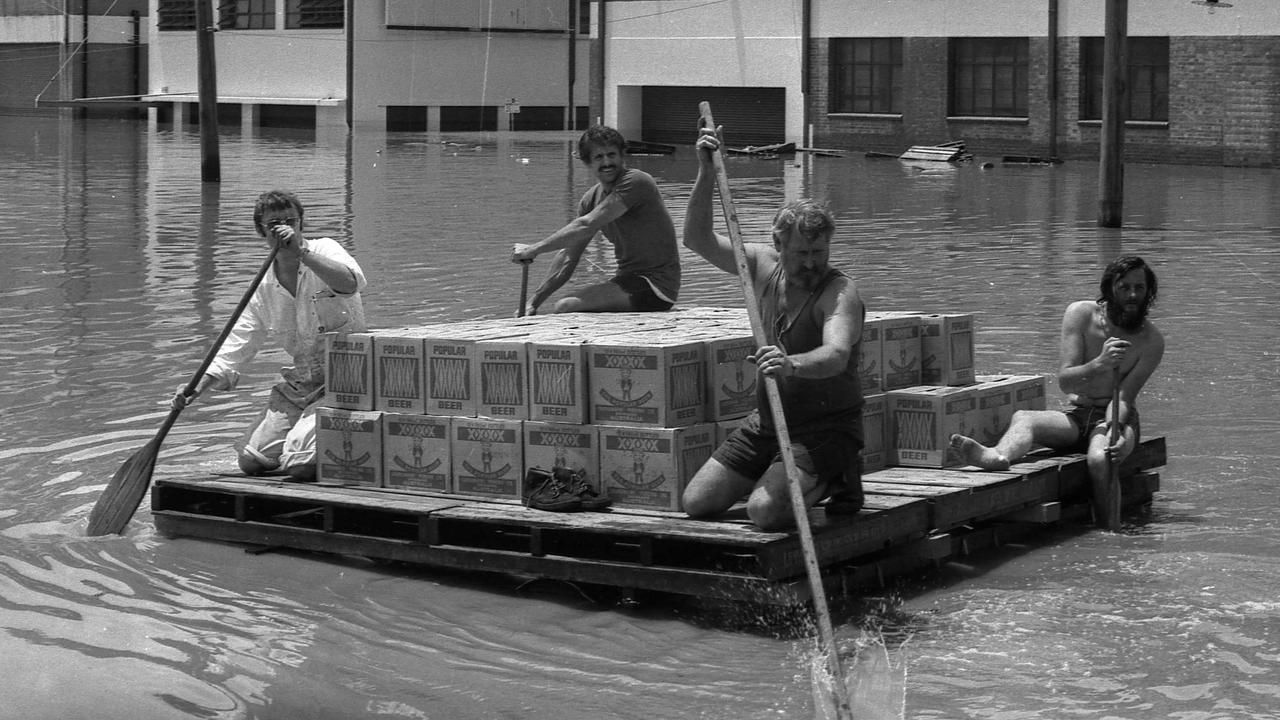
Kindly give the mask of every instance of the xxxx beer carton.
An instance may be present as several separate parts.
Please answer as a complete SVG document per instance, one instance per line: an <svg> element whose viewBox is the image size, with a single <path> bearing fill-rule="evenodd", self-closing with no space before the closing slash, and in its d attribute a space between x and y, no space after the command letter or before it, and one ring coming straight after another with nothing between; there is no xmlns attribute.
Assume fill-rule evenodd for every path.
<svg viewBox="0 0 1280 720"><path fill-rule="evenodd" d="M587 379L587 351L584 339L556 339L536 335L530 339L528 346L528 394L529 420L576 424L590 423L588 404Z"/></svg>
<svg viewBox="0 0 1280 720"><path fill-rule="evenodd" d="M707 394L706 420L713 422L742 417L755 408L757 375L755 364L748 359L756 351L756 342L748 331L724 337L714 337L705 341Z"/></svg>
<svg viewBox="0 0 1280 720"><path fill-rule="evenodd" d="M528 421L523 424L524 440L524 470L535 467L548 471L559 466L583 474L586 482L600 492L598 429L593 425ZM523 497L524 488L520 487L520 492Z"/></svg>
<svg viewBox="0 0 1280 720"><path fill-rule="evenodd" d="M927 386L891 390L887 394L889 419L893 442L890 448L890 464L904 466L940 468L958 464L958 458L951 457L948 449L951 435L957 433L972 437L977 419L976 393L972 387Z"/></svg>
<svg viewBox="0 0 1280 720"><path fill-rule="evenodd" d="M451 418L436 416L384 413L382 426L383 436L383 487L409 490L443 492L450 492L452 488L452 469L450 436Z"/></svg>
<svg viewBox="0 0 1280 720"><path fill-rule="evenodd" d="M974 323L972 314L921 314L921 383L927 385L944 385L963 386L975 383L974 366Z"/></svg>
<svg viewBox="0 0 1280 720"><path fill-rule="evenodd" d="M324 334L325 356L326 392L325 403L328 407L356 410L372 410L374 406L374 389L372 352L373 344L373 334L368 332L354 333L340 333L332 332Z"/></svg>
<svg viewBox="0 0 1280 720"><path fill-rule="evenodd" d="M458 494L494 497L516 500L520 499L519 486L524 467L522 422L484 418L453 418L451 425L451 444L453 479L453 492Z"/></svg>
<svg viewBox="0 0 1280 720"><path fill-rule="evenodd" d="M475 384L474 393L477 403L476 412L477 416L499 419L520 420L527 419L529 415L526 380L528 359L526 342L521 338L477 339L475 346L477 364L473 379Z"/></svg>
<svg viewBox="0 0 1280 720"><path fill-rule="evenodd" d="M448 416L474 417L477 413L477 404L473 382L476 353L475 340L450 336L447 329L442 328L424 338L425 366L425 389L424 410L426 414Z"/></svg>
<svg viewBox="0 0 1280 720"><path fill-rule="evenodd" d="M381 485L383 452L382 445L382 412L321 407L316 410L316 446L317 480L323 483L377 487Z"/></svg>
<svg viewBox="0 0 1280 720"><path fill-rule="evenodd" d="M681 511L681 498L686 483L706 461L714 450L715 428L714 424L705 423L679 428L657 428L600 426L600 474L603 488L615 505L673 511Z"/></svg>
<svg viewBox="0 0 1280 720"><path fill-rule="evenodd" d="M862 422L864 446L861 452L862 464L862 472L868 473L888 467L889 461L887 399L885 393L877 393L864 397L864 404L862 410Z"/></svg>
<svg viewBox="0 0 1280 720"><path fill-rule="evenodd" d="M884 391L882 357L882 320L875 317L869 316L864 320L859 349L859 373L861 390L865 395L879 393Z"/></svg>
<svg viewBox="0 0 1280 720"><path fill-rule="evenodd" d="M409 328L379 331L373 335L372 357L376 382L372 408L386 412L408 414L424 414L426 410L425 344L421 331Z"/></svg>
<svg viewBox="0 0 1280 720"><path fill-rule="evenodd" d="M879 318L881 322L881 360L883 387L885 391L921 385L921 321L918 315L903 313L882 313Z"/></svg>
<svg viewBox="0 0 1280 720"><path fill-rule="evenodd" d="M588 382L591 393L590 415L593 423L598 424L661 427L683 427L703 422L705 415L704 345L700 342L684 342L653 333L637 333L633 335L611 337L588 343Z"/></svg>
<svg viewBox="0 0 1280 720"><path fill-rule="evenodd" d="M1043 410L1047 408L1046 388L1047 378L1043 375L977 375L976 380L980 383L991 384L996 383L1010 388L1013 393L1013 410Z"/></svg>
<svg viewBox="0 0 1280 720"><path fill-rule="evenodd" d="M972 438L985 445L990 446L997 444L1009 426L1015 409L1015 388L1013 384L1003 381L1006 377L998 376L994 379L978 382L973 386L976 396L978 415L974 425Z"/></svg>

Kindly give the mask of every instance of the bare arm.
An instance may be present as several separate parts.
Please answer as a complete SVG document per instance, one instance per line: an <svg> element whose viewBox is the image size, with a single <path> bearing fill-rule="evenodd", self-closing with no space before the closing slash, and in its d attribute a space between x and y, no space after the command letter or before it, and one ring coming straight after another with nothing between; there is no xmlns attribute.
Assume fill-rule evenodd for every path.
<svg viewBox="0 0 1280 720"><path fill-rule="evenodd" d="M1069 305L1063 316L1060 339L1060 363L1058 380L1060 389L1065 393L1091 397L1097 388L1097 379L1109 374L1113 365L1105 352L1091 358L1086 358L1088 333L1094 320L1096 304L1090 301L1078 301Z"/></svg>
<svg viewBox="0 0 1280 720"><path fill-rule="evenodd" d="M518 244L514 246L512 260L516 262L532 259L544 253L577 248L579 255L600 230L627 212L628 208L617 194L610 193L588 213L578 216L561 228L542 240L531 244Z"/></svg>
<svg viewBox="0 0 1280 720"><path fill-rule="evenodd" d="M739 273L731 239L714 232L714 191L716 187L716 173L711 155L720 144L714 132L704 128L696 144L699 160L699 169L689 200L684 223L683 244L722 271L733 274ZM757 264L756 249L744 244L744 251L754 276Z"/></svg>

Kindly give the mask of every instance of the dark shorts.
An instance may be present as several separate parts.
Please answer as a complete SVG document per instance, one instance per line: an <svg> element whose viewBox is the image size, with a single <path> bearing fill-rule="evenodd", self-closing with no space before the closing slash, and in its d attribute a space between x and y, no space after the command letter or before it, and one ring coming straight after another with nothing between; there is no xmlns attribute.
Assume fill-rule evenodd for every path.
<svg viewBox="0 0 1280 720"><path fill-rule="evenodd" d="M661 297L655 291L650 282L640 275L622 275L614 277L611 281L629 295L633 311L641 312L659 312L669 310L674 303Z"/></svg>
<svg viewBox="0 0 1280 720"><path fill-rule="evenodd" d="M1106 421L1107 406L1080 406L1074 405L1063 411L1073 422L1077 430L1077 437L1074 445L1066 450L1080 453L1087 452L1088 448L1090 435L1096 426ZM1140 419L1136 408L1130 406L1130 425L1134 428L1135 443L1140 440Z"/></svg>
<svg viewBox="0 0 1280 720"><path fill-rule="evenodd" d="M861 417L859 412L849 423L836 427L830 427L808 432L795 432L790 437L796 466L827 485L823 495L850 494L861 498L861 462L860 451L863 447ZM758 413L752 413L744 424L733 431L715 451L712 456L726 467L747 477L760 478L772 464L783 462L777 437L773 432L760 429Z"/></svg>

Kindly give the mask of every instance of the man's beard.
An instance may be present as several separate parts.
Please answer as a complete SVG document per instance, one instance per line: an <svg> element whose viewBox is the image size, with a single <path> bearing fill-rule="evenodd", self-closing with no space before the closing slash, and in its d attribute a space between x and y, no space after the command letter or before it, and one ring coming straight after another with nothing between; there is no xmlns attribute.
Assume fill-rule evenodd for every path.
<svg viewBox="0 0 1280 720"><path fill-rule="evenodd" d="M1119 328L1129 331L1136 331L1144 324L1150 305L1150 299L1145 297L1134 309L1113 300L1106 304L1107 315L1110 322Z"/></svg>

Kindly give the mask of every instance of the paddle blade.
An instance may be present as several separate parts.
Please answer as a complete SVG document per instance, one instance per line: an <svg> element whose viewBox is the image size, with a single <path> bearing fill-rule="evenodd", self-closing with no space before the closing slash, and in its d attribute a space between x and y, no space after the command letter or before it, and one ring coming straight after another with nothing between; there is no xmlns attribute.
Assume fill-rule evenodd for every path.
<svg viewBox="0 0 1280 720"><path fill-rule="evenodd" d="M159 443L154 440L135 453L119 468L91 511L86 532L90 536L98 536L106 534L120 534L133 516L149 486L159 450Z"/></svg>

